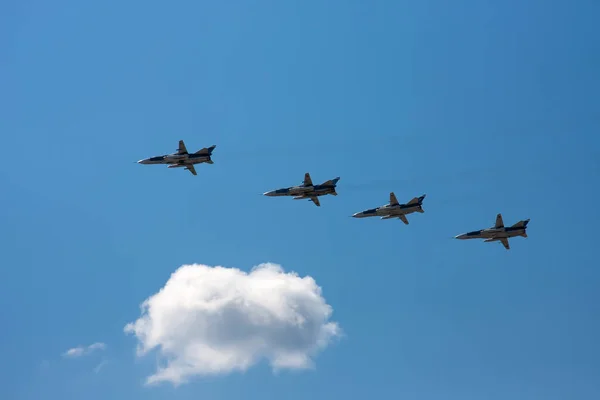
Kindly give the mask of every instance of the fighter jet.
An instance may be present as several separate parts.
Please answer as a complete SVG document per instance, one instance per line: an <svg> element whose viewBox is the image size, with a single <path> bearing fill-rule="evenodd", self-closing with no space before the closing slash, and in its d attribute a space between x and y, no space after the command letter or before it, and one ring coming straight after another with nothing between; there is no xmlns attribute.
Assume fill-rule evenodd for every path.
<svg viewBox="0 0 600 400"><path fill-rule="evenodd" d="M204 148L194 153L190 154L187 150L183 140L180 140L177 152L175 153L148 158L138 161L139 164L168 164L168 168L178 168L183 167L194 175L197 175L194 164L204 163L213 164L211 157L213 151L216 145L211 146L207 148Z"/></svg>
<svg viewBox="0 0 600 400"><path fill-rule="evenodd" d="M293 200L302 199L308 199L313 202L316 206L320 206L319 196L327 195L330 194L337 197L336 187L337 183L340 179L340 177L336 177L336 178L314 186L309 173L305 173L304 182L303 180L302 185L274 190L264 193L265 196L294 196Z"/></svg>
<svg viewBox="0 0 600 400"><path fill-rule="evenodd" d="M495 226L487 229L479 230L466 233L455 236L456 239L485 239L484 242L489 242L500 241L508 251L510 247L508 239L517 236L528 237L526 230L530 219L523 220L516 223L510 227L505 227L503 221L502 214L497 214Z"/></svg>
<svg viewBox="0 0 600 400"><path fill-rule="evenodd" d="M405 204L400 204L393 192L391 192L389 204L378 207L353 214L352 216L356 218L361 218L379 216L383 219L388 219L399 218L404 224L408 225L409 222L405 215L416 212L423 213L424 211L422 207L423 200L426 196L425 194L419 197L414 198Z"/></svg>

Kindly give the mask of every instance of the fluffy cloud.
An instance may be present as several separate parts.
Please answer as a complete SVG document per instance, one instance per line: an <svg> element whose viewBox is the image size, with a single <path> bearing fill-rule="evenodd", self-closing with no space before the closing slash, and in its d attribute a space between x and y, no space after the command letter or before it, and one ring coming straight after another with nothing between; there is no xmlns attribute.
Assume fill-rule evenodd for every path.
<svg viewBox="0 0 600 400"><path fill-rule="evenodd" d="M67 350L63 355L64 357L73 358L80 357L84 355L88 355L97 350L103 350L107 347L104 343L98 342L92 344L88 346L80 346Z"/></svg>
<svg viewBox="0 0 600 400"><path fill-rule="evenodd" d="M194 264L183 266L173 273L163 288L144 302L140 318L125 327L125 332L134 334L138 340L138 355L143 355L156 348L165 360L165 364L146 380L149 384L167 381L177 385L196 375L224 374L234 371L244 371L265 358L274 369L300 369L312 367L312 356L327 346L333 338L341 334L338 323L328 321L333 311L321 295L321 289L311 277L300 278L296 273L285 273L279 265L267 263L258 266L248 273L238 269Z"/></svg>

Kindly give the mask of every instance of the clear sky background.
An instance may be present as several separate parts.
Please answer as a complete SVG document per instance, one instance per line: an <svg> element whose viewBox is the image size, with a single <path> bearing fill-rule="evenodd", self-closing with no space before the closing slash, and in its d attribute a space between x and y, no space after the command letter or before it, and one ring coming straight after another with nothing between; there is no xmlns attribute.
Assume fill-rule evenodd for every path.
<svg viewBox="0 0 600 400"><path fill-rule="evenodd" d="M368 399L600 399L600 278L597 227L600 222L599 2L594 0L420 1L125 1L25 0L0 3L0 138L4 158L0 176L0 355L0 399ZM314 369L273 372L265 359L240 372L194 377L177 388L168 382L148 387L144 380L165 362L157 351L136 357L137 338L124 332L125 325L141 317L140 304L161 289L180 265L196 263L249 270L265 261L280 264L285 271L314 278L343 334L314 356ZM181 138L192 152L215 143L214 165L197 165L198 177L180 169L134 164L139 159L175 151ZM323 196L320 209L309 202L259 196L264 191L299 184L307 171L316 183L339 176L338 197ZM510 252L497 243L452 240L459 233L492 226L499 211L508 225L530 217L529 237L512 239ZM387 203L390 190L403 202L425 193L424 214L410 214L409 222L349 218L352 213ZM77 357L63 357L66 350L99 342L106 346Z"/></svg>

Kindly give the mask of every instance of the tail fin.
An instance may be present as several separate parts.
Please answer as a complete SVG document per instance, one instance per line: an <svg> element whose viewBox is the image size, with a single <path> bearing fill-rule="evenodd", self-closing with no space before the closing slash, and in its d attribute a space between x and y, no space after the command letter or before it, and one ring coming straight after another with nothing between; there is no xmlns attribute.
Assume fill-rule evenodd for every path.
<svg viewBox="0 0 600 400"><path fill-rule="evenodd" d="M530 220L531 219L526 219L528 220L523 220L516 223L511 227L515 228L526 228Z"/></svg>
<svg viewBox="0 0 600 400"><path fill-rule="evenodd" d="M331 185L335 186L340 179L340 177L336 177L336 178L327 181L322 184L324 185Z"/></svg>
<svg viewBox="0 0 600 400"><path fill-rule="evenodd" d="M217 145L214 145L207 148L204 148L196 152L195 154L200 154L211 155L216 146Z"/></svg>

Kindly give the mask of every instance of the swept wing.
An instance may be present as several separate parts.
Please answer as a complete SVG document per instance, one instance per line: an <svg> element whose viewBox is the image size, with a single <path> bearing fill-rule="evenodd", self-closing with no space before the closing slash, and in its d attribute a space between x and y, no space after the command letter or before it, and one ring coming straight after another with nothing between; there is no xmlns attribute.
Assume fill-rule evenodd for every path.
<svg viewBox="0 0 600 400"><path fill-rule="evenodd" d="M179 140L179 144L177 153L180 154L188 154L188 152L183 140Z"/></svg>
<svg viewBox="0 0 600 400"><path fill-rule="evenodd" d="M495 227L496 229L505 227L504 226L503 219L501 214L497 214L495 225Z"/></svg>
<svg viewBox="0 0 600 400"><path fill-rule="evenodd" d="M509 243L508 238L502 238L492 238L484 240L484 242L493 242L500 241L507 250L511 249Z"/></svg>
<svg viewBox="0 0 600 400"><path fill-rule="evenodd" d="M303 183L304 186L313 186L313 183L309 173L305 173L305 175Z"/></svg>
<svg viewBox="0 0 600 400"><path fill-rule="evenodd" d="M189 163L191 164L186 164L186 165L185 169L190 171L193 175L197 175L197 173L193 164Z"/></svg>

